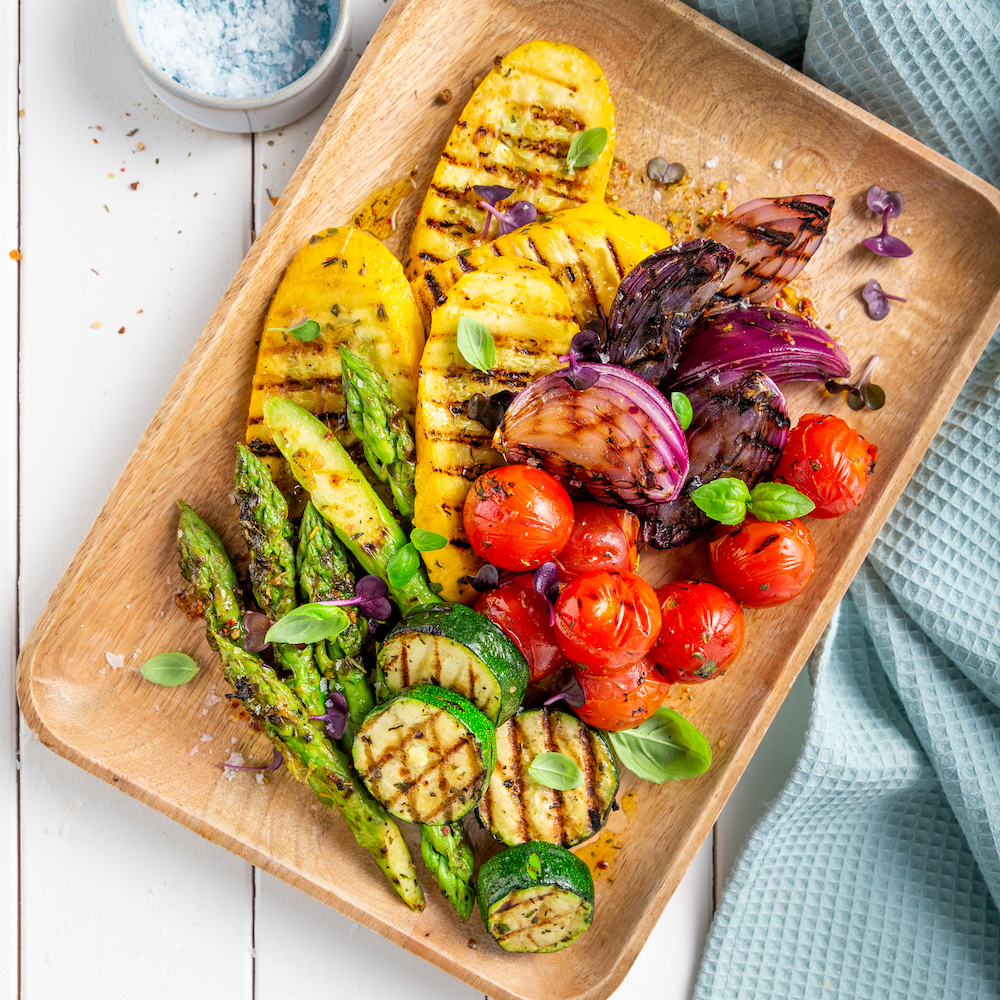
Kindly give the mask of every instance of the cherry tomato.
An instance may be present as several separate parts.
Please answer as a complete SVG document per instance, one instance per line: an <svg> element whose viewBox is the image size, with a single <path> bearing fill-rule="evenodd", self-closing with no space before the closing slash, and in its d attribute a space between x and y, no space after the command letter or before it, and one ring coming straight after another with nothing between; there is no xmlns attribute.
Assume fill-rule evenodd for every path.
<svg viewBox="0 0 1000 1000"><path fill-rule="evenodd" d="M573 526L573 506L567 491L556 478L543 470L524 465L509 465L489 471L476 480L466 498L463 512L466 535L476 554L499 568L516 571L532 569L553 558L568 542Z"/></svg>
<svg viewBox="0 0 1000 1000"><path fill-rule="evenodd" d="M630 572L595 571L575 577L561 588L555 607L555 631L557 641L569 660L596 674L603 675L612 674L643 658L657 639L661 623L660 607L653 588L640 577Z"/></svg>
<svg viewBox="0 0 1000 1000"><path fill-rule="evenodd" d="M662 615L662 630L648 657L655 664L662 679L672 683L700 683L722 675L727 665L739 653L744 637L744 618L740 605L724 590L707 581L677 581L656 589Z"/></svg>
<svg viewBox="0 0 1000 1000"><path fill-rule="evenodd" d="M718 584L745 607L760 608L781 604L797 596L810 580L815 567L815 551L810 533L799 519L773 522L759 521L749 515L740 525L724 529L709 545L712 566Z"/></svg>
<svg viewBox="0 0 1000 1000"><path fill-rule="evenodd" d="M869 443L840 417L814 414L805 414L791 432L774 478L793 486L817 504L811 515L822 518L836 517L855 507L860 501L876 461L878 447Z"/></svg>
<svg viewBox="0 0 1000 1000"><path fill-rule="evenodd" d="M525 657L529 665L530 682L534 683L558 670L568 662L557 642L554 631L549 622L550 612L547 600L533 589L533 574L525 573L509 579L496 588L481 595L474 604L474 609L489 618L507 634Z"/></svg>
<svg viewBox="0 0 1000 1000"><path fill-rule="evenodd" d="M600 676L577 669L576 674L586 699L584 705L573 709L577 716L589 725L606 730L620 730L638 726L661 706L669 690L669 685L658 678L652 664L645 660L641 660L610 676Z"/></svg>
<svg viewBox="0 0 1000 1000"><path fill-rule="evenodd" d="M634 570L638 559L636 544L640 522L633 512L611 507L595 502L579 502L574 505L574 524L568 543L555 559L561 581L566 582L574 576L593 570Z"/></svg>

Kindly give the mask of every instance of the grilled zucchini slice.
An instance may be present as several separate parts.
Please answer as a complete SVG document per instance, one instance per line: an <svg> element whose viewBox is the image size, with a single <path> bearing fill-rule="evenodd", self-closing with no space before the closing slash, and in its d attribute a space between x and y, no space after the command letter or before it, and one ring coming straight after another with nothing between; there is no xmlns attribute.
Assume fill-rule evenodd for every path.
<svg viewBox="0 0 1000 1000"><path fill-rule="evenodd" d="M432 683L459 694L471 701L495 724L505 723L518 709L529 679L528 664L521 652L501 629L486 617L462 604L442 604L417 608L393 629L379 649L377 660L377 681L379 693L396 692L415 684Z"/></svg>
<svg viewBox="0 0 1000 1000"><path fill-rule="evenodd" d="M422 824L441 825L460 819L475 807L492 772L495 758L495 734L491 721L469 701L436 685L421 685L402 692L376 708L364 719L353 744L353 765L374 798L398 819Z"/></svg>
<svg viewBox="0 0 1000 1000"><path fill-rule="evenodd" d="M550 213L589 201L603 201L615 148L615 120L609 85L599 65L589 55L567 44L539 40L523 45L497 61L467 103L453 129L432 178L414 229L405 266L409 278L480 243L487 212L478 206L479 197L471 190L474 185L499 185L515 189L514 198L532 201L540 212ZM571 170L565 158L575 136L594 126L607 129L608 141L597 160L587 167Z"/></svg>
<svg viewBox="0 0 1000 1000"><path fill-rule="evenodd" d="M604 737L572 714L541 708L520 713L498 729L496 738L497 756L493 775L479 805L479 817L485 827L498 839L509 845L539 841L570 847L587 839L604 826L612 808L618 787L618 774L615 760ZM584 774L583 783L579 788L561 791L537 783L529 774L530 766L537 754L558 751L573 760Z"/></svg>
<svg viewBox="0 0 1000 1000"><path fill-rule="evenodd" d="M287 397L318 417L346 447L357 440L348 426L341 380L340 345L360 357L387 380L393 399L412 424L414 416L417 367L424 340L422 322L400 264L378 240L356 227L330 228L312 237L291 261L270 304L261 338L252 388L246 435L247 445L267 464L275 480L286 492L295 485L263 421L264 400L273 396ZM320 334L306 343L286 331L309 318L320 324Z"/></svg>
<svg viewBox="0 0 1000 1000"><path fill-rule="evenodd" d="M609 312L619 284L623 277L650 254L671 245L671 237L665 229L654 222L624 209L596 202L558 212L548 221L531 224L437 265L412 281L411 287L425 326L429 326L432 309L444 302L448 291L463 274L477 269L492 257L511 256L536 261L546 267L565 292L581 329Z"/></svg>
<svg viewBox="0 0 1000 1000"><path fill-rule="evenodd" d="M491 447L491 432L465 415L466 402L475 393L494 393L504 389L517 391L544 374L562 367L559 357L566 354L578 328L564 292L542 265L516 258L497 258L456 282L443 305L434 311L430 332L421 360L416 425L415 526L444 536L449 542L444 548L423 554L431 582L441 587L440 595L445 601L471 603L477 595L465 577L476 573L482 563L471 549L463 528L463 502L475 478L505 461ZM481 321L493 335L498 360L489 374L470 366L459 352L456 340L458 324L463 315Z"/></svg>
<svg viewBox="0 0 1000 1000"><path fill-rule="evenodd" d="M526 843L505 850L482 864L477 882L478 907L486 928L503 949L510 952L550 953L565 949L591 927L594 909L594 887L590 871L584 862L563 848L544 843Z"/></svg>

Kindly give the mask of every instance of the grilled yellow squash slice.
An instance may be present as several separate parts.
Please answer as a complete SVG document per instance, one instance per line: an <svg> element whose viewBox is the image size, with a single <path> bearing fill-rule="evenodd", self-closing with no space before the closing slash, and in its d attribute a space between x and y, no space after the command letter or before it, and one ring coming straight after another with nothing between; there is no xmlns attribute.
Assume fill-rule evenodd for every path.
<svg viewBox="0 0 1000 1000"><path fill-rule="evenodd" d="M578 327L565 294L543 266L523 259L502 257L485 263L481 269L460 278L450 290L446 301L434 311L429 336L421 359L416 423L415 526L443 535L449 543L442 549L423 554L432 585L440 585L443 600L471 603L478 594L464 578L477 572L482 563L471 549L463 528L463 504L473 481L482 473L503 463L502 457L490 448L491 432L465 415L466 401L474 394L520 389L542 375L563 366L558 357L566 354ZM483 322L492 334L496 346L497 364L488 374L470 366L459 352L456 340L458 321L464 316Z"/></svg>
<svg viewBox="0 0 1000 1000"><path fill-rule="evenodd" d="M590 201L603 201L614 152L615 140L614 109L607 80L597 62L581 51L566 44L537 40L520 47L496 62L462 111L435 170L412 235L405 267L410 278L466 249L479 245L487 212L478 206L479 197L471 190L473 185L500 185L517 190L513 198L532 201L540 212L549 213ZM565 158L574 136L597 126L608 131L608 143L590 166L570 169Z"/></svg>
<svg viewBox="0 0 1000 1000"><path fill-rule="evenodd" d="M566 293L581 328L599 317L599 309L607 316L621 279L645 257L672 244L670 234L656 223L629 211L600 202L592 202L556 213L549 221L531 224L437 265L416 278L411 284L425 326L429 325L431 310L444 301L448 290L461 275L475 270L494 257L514 256L536 261L545 266Z"/></svg>
<svg viewBox="0 0 1000 1000"><path fill-rule="evenodd" d="M251 395L246 436L248 446L265 461L276 481L287 493L295 484L263 421L263 403L271 395L289 398L320 418L346 447L356 440L348 425L341 381L341 363L337 347L344 345L387 379L394 401L412 422L415 413L416 375L423 343L423 327L413 297L399 262L377 239L357 228L346 226L327 230L312 237L291 261L270 304L260 344ZM286 331L308 318L320 324L320 334L306 343Z"/></svg>

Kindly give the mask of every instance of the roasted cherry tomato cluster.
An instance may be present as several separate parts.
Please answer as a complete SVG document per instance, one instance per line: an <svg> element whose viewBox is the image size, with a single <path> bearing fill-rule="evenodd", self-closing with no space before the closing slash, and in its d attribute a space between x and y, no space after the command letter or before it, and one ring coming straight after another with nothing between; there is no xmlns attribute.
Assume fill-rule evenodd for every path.
<svg viewBox="0 0 1000 1000"><path fill-rule="evenodd" d="M545 694L556 693L558 682L571 668L586 700L573 710L587 723L606 730L632 728L660 707L671 683L696 684L721 676L740 651L744 636L744 608L768 608L796 597L811 579L817 559L811 535L802 520L764 521L749 515L738 525L718 527L708 546L715 581L677 580L655 590L636 573L639 520L634 513L593 502L573 502L560 481L548 473L526 465L498 467L477 479L464 505L464 526L476 554L510 574L474 604L509 635L528 660L531 682ZM816 504L813 516L835 517L858 504L875 462L877 450L839 418L808 414L791 433L775 479L792 485Z"/></svg>

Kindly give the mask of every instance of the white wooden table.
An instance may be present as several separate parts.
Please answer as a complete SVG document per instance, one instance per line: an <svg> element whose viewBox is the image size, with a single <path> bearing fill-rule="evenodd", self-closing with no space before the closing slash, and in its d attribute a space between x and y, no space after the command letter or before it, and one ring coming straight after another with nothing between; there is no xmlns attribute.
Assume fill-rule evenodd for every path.
<svg viewBox="0 0 1000 1000"><path fill-rule="evenodd" d="M16 653L254 238L327 111L330 102L291 127L250 137L212 132L183 120L152 96L117 35L108 0L0 0L0 224L3 276L0 282L0 548L4 569L0 584L0 652L5 677L0 696L0 997L30 1000L195 997L236 1000L357 995L474 998L475 991L83 772L42 747L18 717L13 687ZM616 996L622 1000L689 998L714 905L747 832L780 789L800 748L811 695L803 673L738 788ZM353 50L345 78L390 5L384 0L354 0Z"/></svg>

